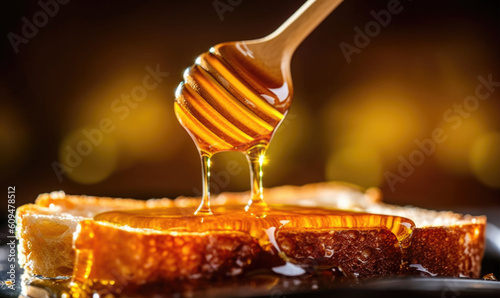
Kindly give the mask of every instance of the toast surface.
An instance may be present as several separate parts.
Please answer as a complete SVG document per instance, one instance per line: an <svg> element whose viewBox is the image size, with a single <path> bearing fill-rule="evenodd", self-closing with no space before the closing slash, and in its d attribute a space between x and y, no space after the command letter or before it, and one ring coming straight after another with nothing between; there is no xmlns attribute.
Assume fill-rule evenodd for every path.
<svg viewBox="0 0 500 298"><path fill-rule="evenodd" d="M411 219L415 224L409 241L401 244L392 232L386 229L367 229L363 230L343 229L299 230L285 229L276 234L276 247L268 247L249 235L241 232L175 233L137 229L91 220L98 213L111 210L158 208L193 208L199 203L198 199L180 197L175 200L163 199L140 200L103 198L82 196L68 196L61 192L40 195L35 204L21 206L18 211L18 229L20 262L27 272L48 277L69 276L76 267L74 274L76 279L82 282L94 280L106 281L115 288L137 286L157 281L204 278L208 279L241 275L252 270L263 268L269 269L285 265L285 260L305 271L325 268L341 271L343 275L357 277L385 276L399 274L412 274L435 276L478 277L484 248L485 217L465 216L451 212L440 212L410 207L401 207L382 203L378 192L371 190L363 192L357 188L342 184L330 183L320 183L302 186L284 186L265 190L266 201L272 204L293 204L310 207L318 206L335 209L402 216ZM223 193L212 200L213 205L247 203L248 193ZM92 259L92 266L80 265Z"/></svg>

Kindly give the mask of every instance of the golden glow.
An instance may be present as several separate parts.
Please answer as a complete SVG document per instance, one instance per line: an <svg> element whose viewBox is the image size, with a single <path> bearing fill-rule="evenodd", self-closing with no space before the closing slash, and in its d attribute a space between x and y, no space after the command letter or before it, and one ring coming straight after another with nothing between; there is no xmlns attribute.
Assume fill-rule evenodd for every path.
<svg viewBox="0 0 500 298"><path fill-rule="evenodd" d="M138 103L138 107L131 111L129 116L122 120L116 120L116 138L120 143L120 147L124 150L127 155L134 157L138 160L153 160L163 159L174 153L177 144L173 135L171 127L175 124L167 118L174 119L172 109L166 101L151 95L142 102Z"/></svg>
<svg viewBox="0 0 500 298"><path fill-rule="evenodd" d="M65 174L73 180L80 183L87 184L97 183L109 177L115 169L117 163L118 153L117 143L112 135L103 135L102 139L98 142L92 142L82 133L83 129L88 130L93 129L88 127L74 130L66 135L60 145L59 152L59 162L64 165L65 170Z"/></svg>
<svg viewBox="0 0 500 298"><path fill-rule="evenodd" d="M172 105L164 99L160 88L149 90L137 100L132 90L141 87L144 76L148 74L144 69L138 69L134 72L126 72L114 75L112 80L108 80L82 96L79 104L75 106L73 114L68 114L75 127L84 126L99 128L100 122L104 119L111 121L113 128L108 134L117 142L120 158L120 163L129 164L139 161L155 162L173 157L180 146L179 134L183 132L179 128L173 110Z"/></svg>
<svg viewBox="0 0 500 298"><path fill-rule="evenodd" d="M477 111L466 119L462 119L462 124L455 129L454 129L448 124L444 122L438 126L441 127L445 130L447 137L446 141L436 147L435 157L439 165L444 169L452 173L466 174L470 173L469 159L474 141L486 129L479 111Z"/></svg>
<svg viewBox="0 0 500 298"><path fill-rule="evenodd" d="M325 170L326 179L334 181L347 181L367 187L380 185L383 180L383 169L389 167L388 162L396 163L398 155L411 149L415 138L425 130L425 124L420 121L422 115L415 103L414 95L408 90L400 88L392 82L374 81L345 91L336 97L349 100L333 100L324 110L323 118L326 130L325 137L331 149Z"/></svg>
<svg viewBox="0 0 500 298"><path fill-rule="evenodd" d="M293 171L295 167L303 161L301 154L310 150L305 148L312 148L310 144L313 136L311 133L313 120L311 116L311 112L301 103L301 99L296 96L289 112L280 125L274 135L267 151L266 159L273 161L264 167L266 185L284 184L283 179Z"/></svg>
<svg viewBox="0 0 500 298"><path fill-rule="evenodd" d="M492 132L483 134L476 139L473 144L470 153L469 163L473 173L478 180L485 185L496 188L500 188L500 133L496 132Z"/></svg>
<svg viewBox="0 0 500 298"><path fill-rule="evenodd" d="M259 165L262 166L266 164L267 162L267 160L265 156L265 153L263 153L259 155Z"/></svg>
<svg viewBox="0 0 500 298"><path fill-rule="evenodd" d="M30 141L30 134L27 128L27 124L21 116L20 110L17 109L15 105L11 104L11 100L13 103L14 97L5 85L0 81L0 167L10 167L19 165L22 161L26 160ZM10 175L11 171L5 170L0 173L0 177L6 175Z"/></svg>
<svg viewBox="0 0 500 298"><path fill-rule="evenodd" d="M330 105L326 107L323 115L326 126L325 136L332 146L347 146L353 144L363 144L373 150L378 152L383 156L390 156L389 160L393 160L392 156L400 154L411 148L413 139L425 128L425 123L421 123L421 114L410 91L400 89L392 83L380 82L374 82L361 86L356 85L356 89L348 90L336 97L349 100L347 102L333 99Z"/></svg>
<svg viewBox="0 0 500 298"><path fill-rule="evenodd" d="M0 166L11 166L25 157L26 150L28 145L29 139L25 124L19 116L19 113L12 107L6 104L0 103Z"/></svg>
<svg viewBox="0 0 500 298"><path fill-rule="evenodd" d="M383 162L378 152L372 148L363 144L359 145L342 147L334 151L327 161L325 172L326 179L330 181L346 181L366 187L377 186L381 184L382 180Z"/></svg>

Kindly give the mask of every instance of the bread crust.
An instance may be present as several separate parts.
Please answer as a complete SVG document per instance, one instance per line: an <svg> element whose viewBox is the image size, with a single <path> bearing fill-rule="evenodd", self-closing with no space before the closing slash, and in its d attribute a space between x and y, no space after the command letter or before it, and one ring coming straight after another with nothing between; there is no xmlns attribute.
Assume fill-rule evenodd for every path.
<svg viewBox="0 0 500 298"><path fill-rule="evenodd" d="M198 276L212 276L228 274L240 274L258 265L258 259L265 259L268 267L281 261L274 249L263 249L256 240L245 234L235 232L218 234L200 235L193 233L183 236L161 233L147 233L124 229L118 226L88 220L96 214L107 210L196 206L199 202L196 198L152 199L147 201L83 196L70 196L60 192L38 196L35 204L20 206L17 213L20 263L28 273L50 277L71 275L75 258L79 261L85 260L84 255L76 256L72 245L74 233L79 225L80 231L75 245L81 255L91 242L84 234L93 232L95 243L108 243L90 248L96 265L91 272L93 278L109 277L109 273L132 266L137 269L131 280L127 280L126 284L138 284L172 278L167 268L149 272L143 267L147 256L138 265L134 261L133 246L124 243L119 250L122 257L117 258L113 250L104 248L120 244L123 238L128 243L143 243L145 252L149 242L173 243L177 256L182 256L182 246L175 246L181 240L185 245L200 244L189 249L196 265L183 264L181 258L176 258L176 278L192 278ZM485 242L486 218L460 215L452 212L439 212L407 207L388 205L380 202L380 194L372 189L364 193L357 188L338 183L319 183L302 186L284 186L265 190L266 200L271 203L291 203L306 206L313 206L398 215L412 219L418 217L410 242L404 243L401 250L393 234L385 230L354 231L350 230L297 232L283 231L278 233L280 248L292 263L300 264L305 267L339 267L346 276L366 277L396 274L412 274L438 276L479 277ZM248 199L248 193L224 193L213 199L213 204L242 203ZM208 251L217 251L217 263L207 263ZM342 243L331 256L327 249L335 247ZM310 258L315 260L312 265L307 263ZM156 247L157 251L162 251L161 247ZM145 271L139 275L141 267ZM79 272L74 276L83 276Z"/></svg>
<svg viewBox="0 0 500 298"><path fill-rule="evenodd" d="M413 232L411 244L405 251L404 257L408 263L408 270L412 275L433 276L448 276L477 278L480 276L481 262L483 257L485 241L485 224L472 224L444 227L432 227L416 228Z"/></svg>

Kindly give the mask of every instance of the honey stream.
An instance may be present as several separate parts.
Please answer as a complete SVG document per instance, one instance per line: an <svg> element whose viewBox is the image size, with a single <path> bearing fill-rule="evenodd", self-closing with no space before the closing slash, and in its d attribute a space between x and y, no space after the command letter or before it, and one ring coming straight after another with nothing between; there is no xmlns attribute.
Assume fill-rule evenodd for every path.
<svg viewBox="0 0 500 298"><path fill-rule="evenodd" d="M184 80L176 91L175 111L179 121L191 136L199 150L202 164L202 172L203 194L199 208L195 212L196 216L213 214L210 207L210 176L211 158L213 154L225 151L240 151L247 155L251 176L251 197L244 210L258 214L265 213L268 209L263 196L263 166L266 150L274 133L288 111L292 94L291 83L284 78L278 82L266 75L265 67L259 67L258 61L252 59L253 55L242 42L220 44L197 58L195 64L184 72Z"/></svg>
<svg viewBox="0 0 500 298"><path fill-rule="evenodd" d="M203 194L198 208L162 208L112 211L95 215L94 220L80 223L75 243L77 258L73 275L76 287L72 291L72 295L84 297L90 292L85 292L96 282L108 286L114 285L115 281L101 277L98 268L117 255L109 255L105 249L93 245L97 243L120 242L115 239L107 239L105 234L94 239L94 223L136 229L154 230L163 235L174 236L180 243L186 235L198 235L221 232L247 234L257 240L262 250L270 256L275 256L286 265L272 268L274 272L283 275L297 276L306 271L298 265L290 263L285 253L290 240L285 240L283 235L313 231L314 233L356 230L389 230L400 244L410 237L414 225L412 221L403 217L284 205L266 205L263 194L263 167L267 148L273 136L289 109L293 92L291 79L284 74L281 80L277 80L276 72L281 73L284 69L269 69L257 60L244 42L219 44L197 58L194 65L184 71L184 81L177 87L174 108L177 118L196 144L201 158ZM251 194L247 204L210 206L210 179L211 159L213 155L225 151L238 151L246 155L249 164L251 181ZM139 242L152 235L145 232L127 235L136 242L134 247L143 248L149 244ZM179 262L190 253L189 246L185 246L185 255L175 255ZM261 268L270 269L270 264L260 264ZM116 283L128 276L116 276ZM125 260L118 271L129 264ZM333 249L325 258L333 256ZM158 271L164 272L165 268L157 267ZM153 247L152 252L160 253ZM250 260L257 263L266 261ZM108 291L117 290L112 287Z"/></svg>
<svg viewBox="0 0 500 298"><path fill-rule="evenodd" d="M77 252L77 261L73 275L73 281L92 283L110 279L98 269L107 266L109 258L116 258L115 253L91 245L115 241L107 239L105 234L94 233L100 224L107 228L111 224L144 232L137 235L133 233L126 237L137 237L135 247L147 247L146 239L158 234L167 237L175 237L177 243L187 241L180 255L175 255L177 262L186 268L192 265L189 258L193 236L220 235L249 235L252 241L257 241L264 255L283 265L272 265L266 260L251 259L248 263L238 265L234 272L243 272L246 267L270 270L281 276L299 276L305 273L302 258L311 259L321 246L327 250L322 253L321 260L331 259L335 250L331 244L326 249L325 239L336 233L358 232L366 234L371 231L391 234L392 249L410 238L414 225L412 221L403 217L297 206L291 205L266 205L263 194L263 168L266 150L276 130L286 115L290 105L292 94L291 82L289 78L276 81L276 75L268 76L265 65L252 61L253 55L243 43L238 42L218 45L196 59L196 63L185 71L184 80L177 89L174 107L177 118L196 144L201 158L203 193L198 209L193 207L110 211L96 215L93 221L81 222L75 244ZM251 193L247 204L210 205L210 179L211 159L213 155L225 151L238 151L246 155L249 164L251 180ZM307 246L316 251L295 259L286 254L297 254L304 240L296 240L306 234L310 242ZM160 246L150 248L153 254L173 251ZM361 252L361 258L368 258L372 250L365 249ZM126 254L118 263L127 264L131 262ZM144 258L162 259L162 255L148 255ZM330 270L339 264L325 262ZM168 275L162 266L154 269ZM199 281L210 277L199 273ZM233 241L249 241L248 238L237 238ZM202 259L208 266L212 261ZM197 262L195 268L204 268ZM370 241L382 241L375 238Z"/></svg>

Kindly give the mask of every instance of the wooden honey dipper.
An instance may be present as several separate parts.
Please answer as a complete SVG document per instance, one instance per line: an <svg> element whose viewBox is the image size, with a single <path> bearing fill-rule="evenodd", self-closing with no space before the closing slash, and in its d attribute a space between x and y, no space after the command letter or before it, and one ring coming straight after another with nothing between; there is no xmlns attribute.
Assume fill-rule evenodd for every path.
<svg viewBox="0 0 500 298"><path fill-rule="evenodd" d="M288 112L293 94L290 66L290 61L295 50L300 44L343 0L308 0L284 23L270 35L257 40L230 42L219 44L197 57L195 64L186 70L183 76L184 80L176 89L175 112L180 123L188 132L197 146L202 160L203 194L201 203L195 214L204 215L211 215L209 186L211 155L224 151L240 151L245 153L250 164L252 184L251 198L245 210L257 213L267 210L267 206L263 199L262 168L266 149L275 131Z"/></svg>

